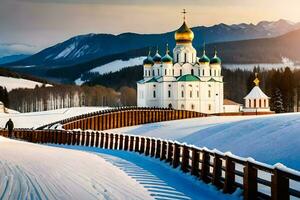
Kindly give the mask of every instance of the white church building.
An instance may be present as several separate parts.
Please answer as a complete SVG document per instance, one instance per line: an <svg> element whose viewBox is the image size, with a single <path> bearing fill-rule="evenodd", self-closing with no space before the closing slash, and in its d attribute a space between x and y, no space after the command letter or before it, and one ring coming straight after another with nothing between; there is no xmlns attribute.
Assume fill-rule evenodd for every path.
<svg viewBox="0 0 300 200"><path fill-rule="evenodd" d="M137 104L141 107L170 107L177 109L191 110L206 113L218 113L223 112L223 100L224 96L223 91L223 78L221 74L221 59L217 56L217 52L215 52L215 56L211 59L207 57L204 48L201 58L197 57L197 52L192 43L194 35L184 20L183 24L175 33L176 46L173 50L173 59L169 54L169 50L167 45L165 54L161 57L158 50L152 59L150 52L148 56L144 61L144 79L137 83Z"/></svg>
<svg viewBox="0 0 300 200"><path fill-rule="evenodd" d="M175 33L176 46L173 50L173 58L169 54L169 49L167 44L165 53L162 57L157 50L155 55L152 57L149 50L148 56L143 63L143 79L137 82L137 105L140 107L149 107L172 108L182 110L190 110L208 114L219 113L225 113L242 112L241 104L234 104L230 101L224 101L224 86L223 77L221 73L221 60L218 56L215 50L214 57L210 58L206 55L205 47L198 58L196 49L193 47L192 42L194 38L194 34L191 29L187 26L184 18L183 24ZM246 101L247 106L250 101Z"/></svg>

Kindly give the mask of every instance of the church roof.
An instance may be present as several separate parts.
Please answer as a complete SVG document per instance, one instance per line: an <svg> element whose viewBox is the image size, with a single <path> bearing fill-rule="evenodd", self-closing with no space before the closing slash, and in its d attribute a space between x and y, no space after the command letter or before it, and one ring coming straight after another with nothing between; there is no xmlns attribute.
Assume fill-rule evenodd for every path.
<svg viewBox="0 0 300 200"><path fill-rule="evenodd" d="M190 74L186 74L186 75L181 76L176 80L179 81L201 81L200 78L199 78L196 76Z"/></svg>
<svg viewBox="0 0 300 200"><path fill-rule="evenodd" d="M158 82L156 78L154 77L149 80L144 83Z"/></svg>
<svg viewBox="0 0 300 200"><path fill-rule="evenodd" d="M243 98L246 99L268 99L271 97L269 97L261 90L259 86L255 86L246 97Z"/></svg>

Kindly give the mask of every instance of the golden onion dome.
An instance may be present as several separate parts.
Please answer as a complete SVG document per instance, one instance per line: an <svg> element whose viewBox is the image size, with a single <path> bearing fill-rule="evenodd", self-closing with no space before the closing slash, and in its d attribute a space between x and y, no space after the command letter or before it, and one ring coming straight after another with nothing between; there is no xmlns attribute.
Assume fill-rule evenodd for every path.
<svg viewBox="0 0 300 200"><path fill-rule="evenodd" d="M192 42L193 38L194 38L194 34L190 28L186 25L185 20L184 22L180 28L175 32L175 37L176 43L188 43Z"/></svg>

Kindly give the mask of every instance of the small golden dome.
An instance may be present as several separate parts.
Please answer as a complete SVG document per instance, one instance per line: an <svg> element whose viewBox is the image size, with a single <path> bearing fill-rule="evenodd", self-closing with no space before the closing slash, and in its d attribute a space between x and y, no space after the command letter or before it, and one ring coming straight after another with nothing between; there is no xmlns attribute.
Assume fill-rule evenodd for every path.
<svg viewBox="0 0 300 200"><path fill-rule="evenodd" d="M194 38L194 34L190 28L186 25L185 20L183 24L175 33L175 37L176 43L188 43L192 42L193 38Z"/></svg>

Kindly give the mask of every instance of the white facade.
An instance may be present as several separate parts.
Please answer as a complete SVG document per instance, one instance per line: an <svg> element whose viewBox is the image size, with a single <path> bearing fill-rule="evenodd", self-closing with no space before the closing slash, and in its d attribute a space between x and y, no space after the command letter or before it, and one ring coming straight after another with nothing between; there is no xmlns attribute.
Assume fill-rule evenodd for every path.
<svg viewBox="0 0 300 200"><path fill-rule="evenodd" d="M197 53L195 49L192 45L192 41L194 36L192 31L188 28L185 23L175 32L176 47L173 50L173 59L169 54L168 46L166 49L166 54L161 58L158 52L152 57L150 55L144 61L144 79L137 83L137 105L141 107L160 107L164 108L171 107L175 109L179 109L190 110L205 113L219 113L223 112L223 100L224 96L223 89L223 78L221 74L221 61L217 56L215 51L215 55L211 60L207 57L204 49L200 58L197 57Z"/></svg>

